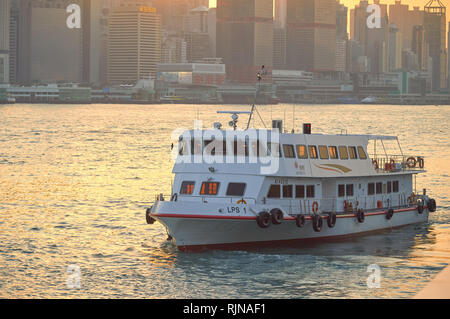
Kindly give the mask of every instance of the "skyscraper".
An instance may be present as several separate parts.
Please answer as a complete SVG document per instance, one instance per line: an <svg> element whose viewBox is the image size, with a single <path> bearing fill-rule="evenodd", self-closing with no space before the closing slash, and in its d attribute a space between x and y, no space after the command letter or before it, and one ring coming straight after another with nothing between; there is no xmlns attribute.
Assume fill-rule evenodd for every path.
<svg viewBox="0 0 450 319"><path fill-rule="evenodd" d="M141 79L155 78L157 71L157 65L161 59L161 18L154 7L137 6L135 7L119 7L114 9L109 18L108 47L108 71L107 73L108 83L113 84L127 83L132 84Z"/></svg>
<svg viewBox="0 0 450 319"><path fill-rule="evenodd" d="M337 8L335 0L287 0L287 51L286 55L287 67L291 69L313 71L335 71L335 65L336 27L336 10Z"/></svg>
<svg viewBox="0 0 450 319"><path fill-rule="evenodd" d="M425 19L424 23L425 35L425 40L429 49L429 55L432 59L432 89L436 91L446 87L447 60L446 55L446 9L440 0L430 0L425 7Z"/></svg>
<svg viewBox="0 0 450 319"><path fill-rule="evenodd" d="M223 58L224 63L226 64L227 78L232 81L252 83L256 81L256 75L263 64L268 74L263 79L270 81L273 61L273 0L217 0L217 33L216 54L218 58Z"/></svg>
<svg viewBox="0 0 450 319"><path fill-rule="evenodd" d="M9 22L9 0L0 0L0 83L9 83Z"/></svg>
<svg viewBox="0 0 450 319"><path fill-rule="evenodd" d="M416 55L417 59L418 69L422 71L426 70L427 66L428 55L427 54L428 50L426 48L424 36L424 29L423 25L417 25L413 27L412 49L411 47L411 49Z"/></svg>
<svg viewBox="0 0 450 319"><path fill-rule="evenodd" d="M415 25L423 25L424 21L424 11L417 7L413 7L413 10L409 10L409 6L406 4L402 4L401 1L395 1L395 5L389 5L389 22L395 24L402 36L402 44L404 49L411 49L413 36L413 29Z"/></svg>

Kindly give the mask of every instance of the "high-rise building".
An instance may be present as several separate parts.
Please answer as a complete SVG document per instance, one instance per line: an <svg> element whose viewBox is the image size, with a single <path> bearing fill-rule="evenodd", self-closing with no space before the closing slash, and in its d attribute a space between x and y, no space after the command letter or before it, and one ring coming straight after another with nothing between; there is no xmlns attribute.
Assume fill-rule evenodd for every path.
<svg viewBox="0 0 450 319"><path fill-rule="evenodd" d="M339 39L348 39L348 9L345 5L341 4L337 1L336 3L337 7L336 14L336 37Z"/></svg>
<svg viewBox="0 0 450 319"><path fill-rule="evenodd" d="M286 50L287 46L286 35L286 28L279 27L275 27L274 29L273 38L273 68L279 70L286 69Z"/></svg>
<svg viewBox="0 0 450 319"><path fill-rule="evenodd" d="M217 13L217 9L215 8L210 8L208 11L208 32L210 40L210 45L211 55L212 57L216 57L216 33Z"/></svg>
<svg viewBox="0 0 450 319"><path fill-rule="evenodd" d="M232 81L251 83L257 81L256 75L264 64L267 73L263 79L271 82L271 73L273 61L273 0L217 0L217 31L216 54L218 58L223 58L224 63L226 64L227 78Z"/></svg>
<svg viewBox="0 0 450 319"><path fill-rule="evenodd" d="M409 10L409 6L407 4L403 4L398 0L393 5L389 5L389 22L396 25L402 35L402 44L404 49L411 49L413 36L413 29L415 25L423 25L424 21L424 11L417 6L413 7L413 10Z"/></svg>
<svg viewBox="0 0 450 319"><path fill-rule="evenodd" d="M275 0L275 4L274 13L275 13L274 18L274 23L276 28L286 28L287 14L287 0Z"/></svg>
<svg viewBox="0 0 450 319"><path fill-rule="evenodd" d="M335 71L335 65L336 27L336 0L287 0L287 50L286 57L288 69L312 71Z"/></svg>
<svg viewBox="0 0 450 319"><path fill-rule="evenodd" d="M412 47L411 50L416 54L417 58L417 62L419 70L423 71L427 69L428 54L427 45L426 47L424 36L424 29L423 25L416 25L413 29Z"/></svg>
<svg viewBox="0 0 450 319"><path fill-rule="evenodd" d="M374 3L379 5L380 9L380 27L372 28L368 28L367 21L369 14L367 8L369 4L368 1L361 1L355 8L351 10L351 17L350 21L351 27L351 36L352 40L357 42L364 47L364 56L366 56L370 65L370 72L377 73L387 72L389 68L389 27L387 9L387 5L381 4L379 0L375 0Z"/></svg>
<svg viewBox="0 0 450 319"><path fill-rule="evenodd" d="M157 65L161 60L161 18L155 8L140 6L134 7L122 7L114 8L109 18L108 45L108 66L107 75L108 83L113 84L127 83L132 84L141 79L155 78L157 71Z"/></svg>
<svg viewBox="0 0 450 319"><path fill-rule="evenodd" d="M201 61L205 58L211 58L210 45L210 40L209 35L210 34L206 33L189 32L184 34L184 38L186 43L186 54L188 62L192 63Z"/></svg>
<svg viewBox="0 0 450 319"><path fill-rule="evenodd" d="M424 20L425 40L428 46L429 51L429 55L432 59L432 89L436 91L447 87L447 75L446 30L446 9L440 0L430 0L425 7L425 18Z"/></svg>
<svg viewBox="0 0 450 319"><path fill-rule="evenodd" d="M9 83L9 37L10 33L9 24L10 17L9 0L0 0L0 83Z"/></svg>
<svg viewBox="0 0 450 319"><path fill-rule="evenodd" d="M398 70L402 68L402 38L401 33L395 24L391 24L389 28L390 33L389 38L389 71L394 71Z"/></svg>
<svg viewBox="0 0 450 319"><path fill-rule="evenodd" d="M13 1L9 3L11 4L10 9L9 32L9 83L17 83L17 68L18 46L18 20L19 14L17 2Z"/></svg>
<svg viewBox="0 0 450 319"><path fill-rule="evenodd" d="M209 0L153 0L153 4L161 15L162 17L162 28L169 31L173 31L182 32L185 25L185 20L190 10L201 6L209 8Z"/></svg>

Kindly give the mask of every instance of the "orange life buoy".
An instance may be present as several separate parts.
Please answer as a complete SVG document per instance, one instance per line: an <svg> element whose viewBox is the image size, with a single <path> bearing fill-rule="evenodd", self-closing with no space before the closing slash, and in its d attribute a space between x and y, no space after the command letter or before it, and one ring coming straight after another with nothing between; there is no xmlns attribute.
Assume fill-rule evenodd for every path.
<svg viewBox="0 0 450 319"><path fill-rule="evenodd" d="M318 211L318 208L319 206L317 201L313 202L312 206L312 210L315 215Z"/></svg>

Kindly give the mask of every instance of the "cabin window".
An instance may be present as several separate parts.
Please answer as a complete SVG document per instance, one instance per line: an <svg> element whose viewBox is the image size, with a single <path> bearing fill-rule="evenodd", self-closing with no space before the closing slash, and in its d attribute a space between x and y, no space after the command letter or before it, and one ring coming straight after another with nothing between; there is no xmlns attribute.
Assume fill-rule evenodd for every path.
<svg viewBox="0 0 450 319"><path fill-rule="evenodd" d="M313 185L308 185L306 188L306 194L307 198L314 198L315 196L315 186Z"/></svg>
<svg viewBox="0 0 450 319"><path fill-rule="evenodd" d="M228 196L243 196L245 191L246 185L245 183L229 183L226 194Z"/></svg>
<svg viewBox="0 0 450 319"><path fill-rule="evenodd" d="M291 185L283 185L283 198L292 198L293 196L293 186Z"/></svg>
<svg viewBox="0 0 450 319"><path fill-rule="evenodd" d="M196 140L192 139L191 142L191 154L197 155L201 155L203 151L202 146L202 141L200 140Z"/></svg>
<svg viewBox="0 0 450 319"><path fill-rule="evenodd" d="M347 184L346 187L346 196L350 197L354 196L354 185L352 184Z"/></svg>
<svg viewBox="0 0 450 319"><path fill-rule="evenodd" d="M294 147L293 145L283 145L283 150L285 159L286 158L295 158L295 154Z"/></svg>
<svg viewBox="0 0 450 319"><path fill-rule="evenodd" d="M398 193L399 191L399 183L398 181L394 181L393 184L393 191L394 193Z"/></svg>
<svg viewBox="0 0 450 319"><path fill-rule="evenodd" d="M369 183L368 186L368 195L374 195L375 193L375 184L373 183Z"/></svg>
<svg viewBox="0 0 450 319"><path fill-rule="evenodd" d="M309 154L310 158L313 159L317 159L318 157L317 150L316 146L308 146Z"/></svg>
<svg viewBox="0 0 450 319"><path fill-rule="evenodd" d="M382 194L382 185L384 185L380 182L379 182L377 183L376 184L376 194Z"/></svg>
<svg viewBox="0 0 450 319"><path fill-rule="evenodd" d="M338 197L345 197L345 185L341 184L339 185L338 186Z"/></svg>
<svg viewBox="0 0 450 319"><path fill-rule="evenodd" d="M329 149L330 158L333 159L338 159L338 154L337 147L335 146L330 146Z"/></svg>
<svg viewBox="0 0 450 319"><path fill-rule="evenodd" d="M392 193L392 183L393 182L389 181L387 183L387 193Z"/></svg>
<svg viewBox="0 0 450 319"><path fill-rule="evenodd" d="M348 151L346 146L339 146L339 152L341 161L342 160L347 160L349 158L348 155Z"/></svg>
<svg viewBox="0 0 450 319"><path fill-rule="evenodd" d="M305 186L303 185L296 185L296 198L305 198Z"/></svg>
<svg viewBox="0 0 450 319"><path fill-rule="evenodd" d="M181 185L180 194L186 195L190 195L193 194L194 186L195 186L195 182L191 181L183 181Z"/></svg>
<svg viewBox="0 0 450 319"><path fill-rule="evenodd" d="M359 158L363 160L367 159L367 154L365 152L363 147L362 146L358 146L358 152Z"/></svg>
<svg viewBox="0 0 450 319"><path fill-rule="evenodd" d="M280 198L281 196L281 189L280 185L271 185L268 194L267 198Z"/></svg>
<svg viewBox="0 0 450 319"><path fill-rule="evenodd" d="M299 159L307 159L308 157L307 149L305 145L297 145L297 155Z"/></svg>
<svg viewBox="0 0 450 319"><path fill-rule="evenodd" d="M356 147L350 146L352 147L348 147L349 154L351 159L357 159Z"/></svg>
<svg viewBox="0 0 450 319"><path fill-rule="evenodd" d="M328 149L327 146L325 146L321 145L320 147L319 145L319 154L321 159L329 159Z"/></svg>
<svg viewBox="0 0 450 319"><path fill-rule="evenodd" d="M215 182L204 182L202 185L200 194L203 195L216 195L218 194L219 184L221 183Z"/></svg>
<svg viewBox="0 0 450 319"><path fill-rule="evenodd" d="M269 157L281 157L281 145L277 143L269 143L271 142L267 143L267 153Z"/></svg>

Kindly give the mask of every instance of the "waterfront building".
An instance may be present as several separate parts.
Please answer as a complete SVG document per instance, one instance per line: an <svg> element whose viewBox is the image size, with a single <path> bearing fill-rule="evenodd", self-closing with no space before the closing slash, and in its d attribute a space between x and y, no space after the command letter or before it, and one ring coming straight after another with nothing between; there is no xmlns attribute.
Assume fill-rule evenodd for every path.
<svg viewBox="0 0 450 319"><path fill-rule="evenodd" d="M108 83L112 84L119 83L126 83L133 84L142 79L155 78L157 71L157 66L161 59L161 18L155 8L140 6L134 7L120 7L114 8L109 18L108 45L108 64L107 75Z"/></svg>
<svg viewBox="0 0 450 319"><path fill-rule="evenodd" d="M0 83L9 83L9 32L10 34L9 25L9 19L10 21L9 12L10 12L9 5L9 0L0 0Z"/></svg>
<svg viewBox="0 0 450 319"><path fill-rule="evenodd" d="M335 0L287 0L287 50L286 57L288 69L297 70L315 71L318 72L323 71L327 72L335 70L336 23L336 10L337 8Z"/></svg>
<svg viewBox="0 0 450 319"><path fill-rule="evenodd" d="M226 66L228 80L243 83L253 83L257 81L256 75L264 64L266 75L263 77L264 81L271 81L271 73L273 61L273 0L217 0L217 29L216 52L217 57L222 58Z"/></svg>

